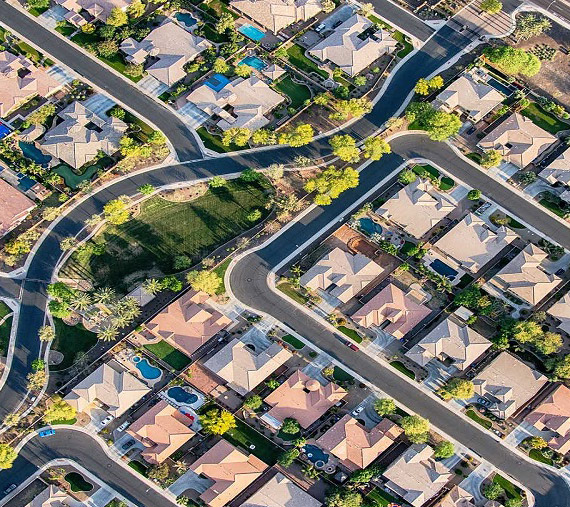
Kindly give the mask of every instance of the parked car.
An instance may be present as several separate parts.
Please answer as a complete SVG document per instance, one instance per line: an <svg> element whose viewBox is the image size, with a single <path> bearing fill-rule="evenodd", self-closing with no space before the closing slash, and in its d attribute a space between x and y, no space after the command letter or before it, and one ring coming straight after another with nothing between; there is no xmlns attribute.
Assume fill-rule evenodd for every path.
<svg viewBox="0 0 570 507"><path fill-rule="evenodd" d="M129 421L124 421L118 428L117 426L117 431L119 431L120 432L125 430L130 425Z"/></svg>
<svg viewBox="0 0 570 507"><path fill-rule="evenodd" d="M101 421L101 426L103 427L109 424L114 418L114 416L110 415Z"/></svg>
<svg viewBox="0 0 570 507"><path fill-rule="evenodd" d="M346 345L350 348L355 351L357 351L360 349L354 344L349 342L345 342Z"/></svg>
<svg viewBox="0 0 570 507"><path fill-rule="evenodd" d="M324 29L326 25L323 23L322 23L318 25L315 30L318 34L319 33Z"/></svg>
<svg viewBox="0 0 570 507"><path fill-rule="evenodd" d="M477 129L475 126L473 126L467 130L466 134L469 135L473 134Z"/></svg>
<svg viewBox="0 0 570 507"><path fill-rule="evenodd" d="M130 448L131 446L135 444L135 440L133 439L129 439L129 440L125 442L125 443L121 445L121 449L124 450L126 450Z"/></svg>
<svg viewBox="0 0 570 507"><path fill-rule="evenodd" d="M2 492L6 495L11 492L15 489L16 489L17 485L16 484L12 484L10 485Z"/></svg>
<svg viewBox="0 0 570 507"><path fill-rule="evenodd" d="M360 406L358 407L352 411L352 415L356 417L357 416L364 410L364 407L362 406Z"/></svg>
<svg viewBox="0 0 570 507"><path fill-rule="evenodd" d="M50 436L55 434L55 430L51 428L39 432L38 434L40 438L42 438Z"/></svg>

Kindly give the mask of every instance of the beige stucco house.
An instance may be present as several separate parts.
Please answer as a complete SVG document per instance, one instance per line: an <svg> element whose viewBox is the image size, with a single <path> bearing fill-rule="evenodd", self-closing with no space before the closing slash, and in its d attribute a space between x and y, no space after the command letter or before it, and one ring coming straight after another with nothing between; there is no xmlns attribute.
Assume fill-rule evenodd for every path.
<svg viewBox="0 0 570 507"><path fill-rule="evenodd" d="M570 335L570 293L567 293L551 307L547 311L548 314L558 321L558 328Z"/></svg>
<svg viewBox="0 0 570 507"><path fill-rule="evenodd" d="M49 485L35 496L29 503L25 504L25 507L77 507L81 503L71 497L64 491L55 485Z"/></svg>
<svg viewBox="0 0 570 507"><path fill-rule="evenodd" d="M86 20L79 14L83 10L87 11L94 19L105 22L113 9L118 8L124 11L131 4L131 0L53 0L56 4L61 6L68 10L71 15L66 17L67 20L79 26L85 24Z"/></svg>
<svg viewBox="0 0 570 507"><path fill-rule="evenodd" d="M247 500L240 507L321 507L322 503L313 497L307 492L302 489L295 483L279 472L259 489Z"/></svg>

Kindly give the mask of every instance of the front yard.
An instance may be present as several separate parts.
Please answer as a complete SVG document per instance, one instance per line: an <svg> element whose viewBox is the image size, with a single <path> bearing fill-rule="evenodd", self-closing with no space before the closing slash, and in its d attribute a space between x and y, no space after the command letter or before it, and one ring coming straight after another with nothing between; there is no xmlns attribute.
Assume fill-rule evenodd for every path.
<svg viewBox="0 0 570 507"><path fill-rule="evenodd" d="M54 317L55 331L55 338L50 349L61 352L64 356L63 361L59 364L49 368L55 371L66 369L72 366L78 353L82 353L86 352L94 346L97 342L97 335L86 329L80 324L73 326L68 326L60 319Z"/></svg>
<svg viewBox="0 0 570 507"><path fill-rule="evenodd" d="M326 71L319 68L316 63L307 58L304 53L304 49L298 44L294 44L287 49L288 59L291 64L301 70L308 74L314 72L326 79L329 77L328 73Z"/></svg>

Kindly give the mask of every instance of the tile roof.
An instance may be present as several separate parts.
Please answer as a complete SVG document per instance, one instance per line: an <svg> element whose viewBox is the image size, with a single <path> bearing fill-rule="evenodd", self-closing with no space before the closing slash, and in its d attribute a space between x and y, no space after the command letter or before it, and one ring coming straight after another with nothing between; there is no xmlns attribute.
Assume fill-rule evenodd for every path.
<svg viewBox="0 0 570 507"><path fill-rule="evenodd" d="M0 177L0 238L20 223L35 206L34 202L21 192L2 179Z"/></svg>
<svg viewBox="0 0 570 507"><path fill-rule="evenodd" d="M78 13L82 10L87 10L94 18L105 21L114 8L118 8L122 10L126 9L130 4L132 0L54 0L56 4L60 5L70 11L73 11Z"/></svg>
<svg viewBox="0 0 570 507"><path fill-rule="evenodd" d="M400 427L385 417L381 422L371 429L367 429L348 413L322 435L316 442L319 447L330 452L341 460L342 464L351 471L364 468L371 464L374 460L390 447L403 431Z"/></svg>
<svg viewBox="0 0 570 507"><path fill-rule="evenodd" d="M282 474L278 473L247 500L240 507L321 507L322 503L316 499Z"/></svg>
<svg viewBox="0 0 570 507"><path fill-rule="evenodd" d="M570 149L567 149L542 170L539 174L539 176L545 179L551 184L560 183L564 185L570 185Z"/></svg>
<svg viewBox="0 0 570 507"><path fill-rule="evenodd" d="M461 487L456 485L450 490L448 494L443 497L434 507L476 507L474 500L473 495Z"/></svg>
<svg viewBox="0 0 570 507"><path fill-rule="evenodd" d="M209 507L222 507L232 500L243 491L264 472L268 465L252 454L248 456L225 440L221 440L200 457L190 466L190 470L199 475L203 475L215 483L199 496Z"/></svg>
<svg viewBox="0 0 570 507"><path fill-rule="evenodd" d="M547 313L559 321L560 323L557 327L561 330L569 334L570 334L570 293L566 293L563 297L547 310Z"/></svg>
<svg viewBox="0 0 570 507"><path fill-rule="evenodd" d="M55 485L49 485L33 498L31 502L27 503L24 507L66 507L73 504L72 502L78 503L64 491Z"/></svg>
<svg viewBox="0 0 570 507"><path fill-rule="evenodd" d="M335 384L330 382L323 386L316 380L311 378L301 371L296 371L284 382L265 398L265 402L273 407L265 414L281 423L288 417L296 419L303 428L307 428L347 395L347 391Z"/></svg>

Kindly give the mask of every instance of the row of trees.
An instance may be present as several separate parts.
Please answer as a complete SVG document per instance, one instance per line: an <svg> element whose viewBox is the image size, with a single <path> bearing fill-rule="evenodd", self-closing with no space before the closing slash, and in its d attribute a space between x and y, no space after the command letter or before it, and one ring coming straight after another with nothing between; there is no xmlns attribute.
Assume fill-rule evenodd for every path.
<svg viewBox="0 0 570 507"><path fill-rule="evenodd" d="M406 118L410 123L414 123L418 128L426 131L431 139L435 141L444 141L457 134L462 124L458 115L435 109L430 103L422 102L412 102L406 112Z"/></svg>
<svg viewBox="0 0 570 507"><path fill-rule="evenodd" d="M355 163L360 160L361 152L356 144L356 140L351 136L347 134L345 135L334 135L329 141L333 154L337 156L342 160L346 162ZM362 154L367 159L378 161L385 154L391 153L391 149L388 143L383 139L379 137L371 137L364 140Z"/></svg>

